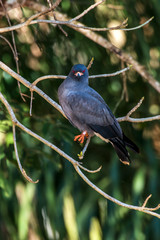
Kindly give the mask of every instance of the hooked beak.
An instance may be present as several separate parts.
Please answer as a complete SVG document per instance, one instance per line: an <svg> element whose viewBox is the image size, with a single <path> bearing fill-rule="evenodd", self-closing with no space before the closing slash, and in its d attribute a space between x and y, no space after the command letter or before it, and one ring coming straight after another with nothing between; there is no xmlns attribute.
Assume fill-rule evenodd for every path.
<svg viewBox="0 0 160 240"><path fill-rule="evenodd" d="M79 77L83 75L85 75L81 72L76 72L74 75Z"/></svg>

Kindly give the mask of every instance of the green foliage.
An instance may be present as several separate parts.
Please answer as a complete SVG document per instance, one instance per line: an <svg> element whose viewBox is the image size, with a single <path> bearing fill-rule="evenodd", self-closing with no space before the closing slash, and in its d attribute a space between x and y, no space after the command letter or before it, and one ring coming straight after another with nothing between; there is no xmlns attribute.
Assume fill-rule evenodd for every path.
<svg viewBox="0 0 160 240"><path fill-rule="evenodd" d="M74 240L79 239L88 240L112 239L129 240L150 239L159 240L160 233L159 220L147 215L120 207L106 200L87 185L79 177L70 163L44 145L22 131L17 129L17 145L22 164L27 173L34 179L40 179L39 183L34 185L25 181L19 172L14 152L11 122L3 104L0 105L0 239L24 240L31 239L65 239ZM131 152L132 165L128 167L121 164L111 146L94 137L91 141L83 161L84 165L90 169L95 169L102 165L102 170L98 173L92 174L86 173L90 180L107 193L122 201L136 205L142 205L146 197L152 192L153 196L149 201L148 206L155 206L159 203L160 195L160 146L159 142L160 134L159 122L140 124L122 123L121 125L127 135L136 142L142 152L138 155ZM87 65L92 57L95 59L89 74L110 73L121 69L121 62L115 56L74 30L63 26L68 35L67 39L59 28L47 25L33 25L23 30L15 31L16 44L19 55L20 74L30 82L43 75L50 74L56 74L67 75L73 64L82 63ZM159 34L160 2L152 0L148 2L144 0L130 1L120 0L122 1L108 1L103 5L93 10L81 19L84 24L95 27L104 27L113 20L121 22L128 17L129 27L135 26L152 16L156 17L148 26L138 30L124 33L124 44L121 48L128 52L138 61L146 66L154 77L159 80L160 73L159 60L160 53L159 40ZM0 70L0 89L11 105L19 121L36 133L45 138L76 159L82 148L72 140L78 131L53 108L36 94L34 94L33 107L33 116L29 117L29 97L24 104L20 96L16 80L7 74ZM127 74L127 85L129 97L129 101L122 101L115 113L117 117L125 115L139 100L143 96L145 97L144 104L134 113L134 117L144 117L160 113L160 102L159 94L132 69ZM123 88L121 75L111 78L90 80L90 85L102 95L112 110L114 109L121 96ZM89 6L94 1L75 1L63 0L59 10L71 17L76 16ZM51 79L37 83L39 87L52 98L57 101L57 90L62 80ZM0 38L1 51L0 60L16 71L15 61L11 51L6 43ZM23 13L25 18L31 16L34 12L25 7ZM109 8L108 4L113 4L121 6L121 10ZM0 27L5 26L6 22L5 17L1 17ZM111 32L98 33L110 39ZM29 90L22 86L22 92L30 96ZM11 16L12 25L17 23L16 17ZM10 32L4 36L12 42ZM48 1L41 1L45 6Z"/></svg>

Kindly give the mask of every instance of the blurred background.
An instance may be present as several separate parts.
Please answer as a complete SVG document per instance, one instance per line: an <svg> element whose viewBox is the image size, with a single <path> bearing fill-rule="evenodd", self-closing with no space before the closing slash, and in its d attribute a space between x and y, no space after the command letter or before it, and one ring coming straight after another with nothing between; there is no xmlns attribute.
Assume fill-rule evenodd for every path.
<svg viewBox="0 0 160 240"><path fill-rule="evenodd" d="M39 179L39 184L33 184L25 181L18 168L14 151L11 121L7 111L2 103L0 103L0 239L5 240L41 240L63 239L76 240L81 239L99 240L103 239L136 240L153 239L160 240L160 222L157 218L138 212L132 211L116 205L105 199L87 185L75 171L70 163L51 149L17 128L17 140L18 150L22 165L28 174L34 180ZM96 137L93 137L83 160L83 165L90 169L95 169L102 165L102 170L96 174L85 173L90 180L105 192L121 201L135 205L141 205L149 194L153 195L148 203L147 207L156 207L160 200L160 125L158 121L135 124L124 122L121 125L126 135L134 141L140 148L140 155L131 152L132 165L128 166L123 165L119 160L113 148ZM64 26L64 30L69 34L67 38L58 27L45 24L37 24L14 31L19 60L20 74L30 82L43 75L52 74L68 75L72 65L79 63L87 65L93 56L95 61L89 71L90 75L94 74L111 73L121 69L121 62L116 56L74 30ZM146 66L147 70L160 82L160 21L160 1L152 0L148 1L142 0L124 1L110 0L91 11L80 20L88 26L99 27L107 27L118 25L127 18L129 27L134 27L154 16L153 22L138 30L126 32L120 31L101 32L99 34L121 49L127 52L140 63ZM11 105L19 121L33 131L54 144L72 157L78 159L77 155L83 147L73 141L75 135L79 133L61 114L34 92L33 117L29 116L30 99L26 98L25 103L20 96L16 80L0 69L0 90ZM90 85L101 94L117 117L123 116L139 102L144 95L144 101L140 108L134 113L132 117L146 117L160 114L160 100L159 93L154 89L137 73L131 69L126 73L127 81L128 101L124 98L116 109L115 108L121 97L123 89L123 82L122 75L110 78L90 79ZM72 18L79 14L95 1L64 0L56 10ZM11 1L3 1L10 9L8 13L12 25L22 22L37 12L30 7L16 8L8 6ZM37 83L39 87L54 100L57 101L57 90L62 81L61 79L51 79ZM5 41L0 38L0 59L16 72L16 66L13 54ZM7 21L0 3L0 27L8 27ZM48 6L47 1L28 1L43 6ZM3 34L12 44L11 32ZM29 90L21 85L22 92L30 96Z"/></svg>

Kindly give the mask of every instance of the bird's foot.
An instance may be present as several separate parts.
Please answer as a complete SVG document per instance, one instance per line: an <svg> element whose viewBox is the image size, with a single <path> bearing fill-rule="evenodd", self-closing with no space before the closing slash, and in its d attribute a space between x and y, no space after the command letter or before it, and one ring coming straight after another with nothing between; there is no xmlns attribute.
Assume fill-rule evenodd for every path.
<svg viewBox="0 0 160 240"><path fill-rule="evenodd" d="M82 144L84 142L85 138L88 138L89 136L87 132L88 131L84 131L79 135L75 136L74 141L78 141L77 140Z"/></svg>

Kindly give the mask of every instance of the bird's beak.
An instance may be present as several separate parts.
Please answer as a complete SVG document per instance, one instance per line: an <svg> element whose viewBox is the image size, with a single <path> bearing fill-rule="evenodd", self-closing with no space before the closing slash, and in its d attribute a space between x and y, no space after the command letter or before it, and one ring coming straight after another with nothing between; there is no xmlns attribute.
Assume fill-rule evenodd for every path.
<svg viewBox="0 0 160 240"><path fill-rule="evenodd" d="M83 75L85 75L81 72L76 72L74 75L79 77Z"/></svg>

